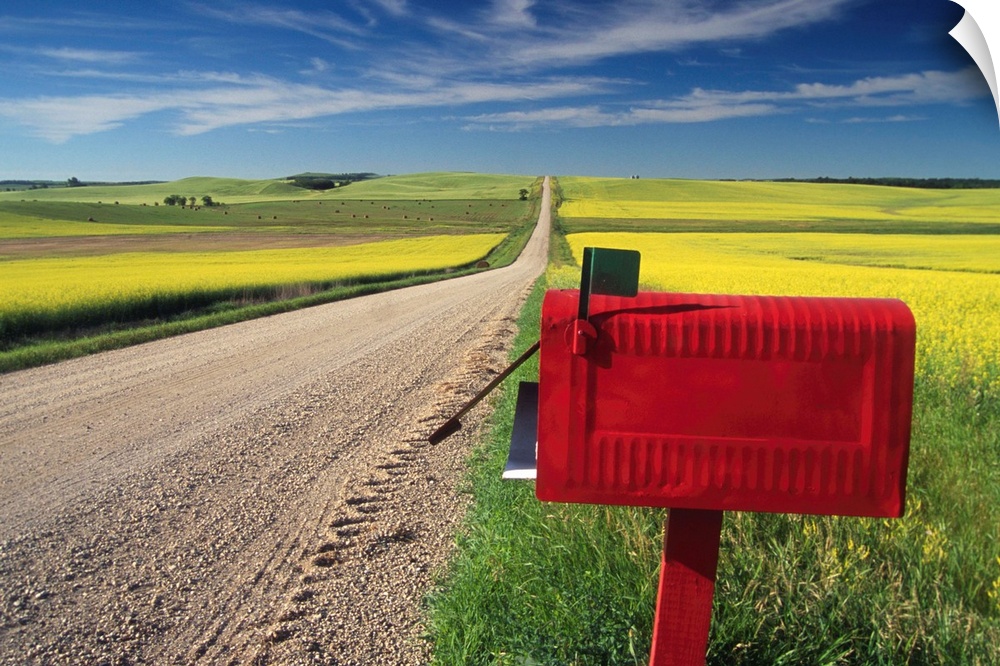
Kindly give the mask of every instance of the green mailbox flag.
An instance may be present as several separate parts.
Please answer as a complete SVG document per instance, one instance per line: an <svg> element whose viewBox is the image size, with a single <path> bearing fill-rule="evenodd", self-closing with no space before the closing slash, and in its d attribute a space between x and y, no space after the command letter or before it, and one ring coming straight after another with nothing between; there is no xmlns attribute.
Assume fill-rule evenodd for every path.
<svg viewBox="0 0 1000 666"><path fill-rule="evenodd" d="M580 291L579 319L587 319L589 314L589 296L595 294L635 297L638 292L640 257L639 251L603 248L585 247L584 251Z"/></svg>

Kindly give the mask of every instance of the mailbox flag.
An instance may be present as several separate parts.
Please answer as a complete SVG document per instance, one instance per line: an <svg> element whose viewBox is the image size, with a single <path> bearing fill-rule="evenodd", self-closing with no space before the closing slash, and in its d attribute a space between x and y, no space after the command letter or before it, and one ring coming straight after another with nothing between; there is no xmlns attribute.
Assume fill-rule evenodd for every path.
<svg viewBox="0 0 1000 666"><path fill-rule="evenodd" d="M635 297L638 292L640 253L634 250L628 250L586 247L584 251L580 290L579 319L588 319L589 300L590 294L601 295Z"/></svg>

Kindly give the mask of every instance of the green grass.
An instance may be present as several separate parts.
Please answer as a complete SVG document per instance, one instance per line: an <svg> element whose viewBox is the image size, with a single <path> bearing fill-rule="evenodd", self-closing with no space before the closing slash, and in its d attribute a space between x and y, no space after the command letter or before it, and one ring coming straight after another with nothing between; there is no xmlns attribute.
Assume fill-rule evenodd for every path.
<svg viewBox="0 0 1000 666"><path fill-rule="evenodd" d="M727 664L818 663L884 664L995 664L1000 656L1000 606L994 592L1000 573L997 551L1000 491L1000 475L994 463L1000 447L1000 412L994 407L984 412L969 404L958 393L923 382L916 393L907 512L901 520L884 520L743 514L727 515L723 538L709 663Z"/></svg>
<svg viewBox="0 0 1000 666"><path fill-rule="evenodd" d="M343 189L328 190L323 197L334 199L345 195L353 199L372 199L405 200L413 199L432 200L475 199L505 201L517 200L521 189L537 188L540 180L534 176L486 174L459 172L437 172L394 176L357 182Z"/></svg>
<svg viewBox="0 0 1000 666"><path fill-rule="evenodd" d="M939 373L928 362L916 380L906 515L899 520L760 514L730 512L725 515L707 663L714 665L829 664L999 664L1000 652L1000 398L980 387L1000 385L1000 368L994 364ZM537 363L526 364L499 389L491 434L472 457L469 487L474 502L458 538L459 552L429 601L427 625L436 664L646 664L650 648L664 511L638 508L544 504L536 500L532 483L500 480L509 444L517 379L537 381ZM933 239L910 238L883 251L901 253L929 269L954 268L976 246L975 239L954 239L955 255L933 253ZM551 287L573 287L580 277L564 239L554 237L552 247ZM523 309L512 358L537 339L543 279ZM863 247L856 250L828 238L823 253L807 252L837 262L875 261ZM787 255L794 239L774 237L776 255ZM974 268L991 271L995 262L986 256ZM951 355L934 349L934 359L950 364ZM714 273L712 264L691 267L698 274ZM726 242L716 238L710 245L717 251ZM941 274L927 269L927 281Z"/></svg>
<svg viewBox="0 0 1000 666"><path fill-rule="evenodd" d="M295 234L339 233L344 232L363 234L391 233L403 235L435 235L443 233L477 233L509 229L512 223L529 214L535 204L531 201L509 201L464 199L431 201L417 200L342 200L287 202L256 202L195 210L173 206L152 206L55 201L19 202L0 201L0 238L44 237L206 231L262 231Z"/></svg>
<svg viewBox="0 0 1000 666"><path fill-rule="evenodd" d="M655 569L657 565L656 522L633 519L644 512L592 507L542 504L534 499L533 484L500 480L510 435L517 380L537 378L537 355L508 379L496 406L495 424L489 445L476 453L472 461L471 486L476 500L459 540L460 556L453 564L444 590L431 599L430 631L436 645L435 664L642 663L649 631L647 600L655 590ZM538 337L538 316L544 284L541 280L524 308L514 349L518 355ZM629 529L609 530L611 524L629 524Z"/></svg>
<svg viewBox="0 0 1000 666"><path fill-rule="evenodd" d="M917 387L907 515L895 520L732 513L725 514L708 664L995 664L1000 656L1000 561L996 561L1000 526L1000 407L970 403L962 387L948 388L923 380ZM438 592L430 598L429 628L436 664L645 664L650 644L664 512L652 509L545 504L536 500L531 483L500 480L509 442L517 379L537 379L537 365L526 364L502 387L489 440L472 458L470 484L475 501L459 539L459 552ZM537 339L540 297L545 285L541 282L524 308L512 357Z"/></svg>

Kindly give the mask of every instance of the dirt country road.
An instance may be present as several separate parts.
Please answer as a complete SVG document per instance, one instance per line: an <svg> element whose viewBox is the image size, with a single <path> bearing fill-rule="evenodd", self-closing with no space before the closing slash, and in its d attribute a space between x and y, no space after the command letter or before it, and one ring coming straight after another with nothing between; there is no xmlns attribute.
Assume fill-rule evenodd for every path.
<svg viewBox="0 0 1000 666"><path fill-rule="evenodd" d="M482 406L472 412L463 431L435 447L424 443L426 435L504 365L518 307L547 260L550 196L547 179L540 219L526 250L513 266L466 277L303 310L26 371L0 376L0 664L309 664L422 664L428 655L420 637L420 601L447 556L464 501L456 491Z"/></svg>

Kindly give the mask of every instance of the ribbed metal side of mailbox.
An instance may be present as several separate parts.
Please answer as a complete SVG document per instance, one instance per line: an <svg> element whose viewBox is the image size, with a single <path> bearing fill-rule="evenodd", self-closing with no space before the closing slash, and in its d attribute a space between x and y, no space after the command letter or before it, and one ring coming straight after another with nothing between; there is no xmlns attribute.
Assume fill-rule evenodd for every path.
<svg viewBox="0 0 1000 666"><path fill-rule="evenodd" d="M590 321L598 332L584 355L573 355L567 337L579 305L577 291L552 291L545 297L542 318L537 494L542 500L712 509L879 516L902 514L910 430L915 332L912 314L900 300L848 299L643 293L636 298L592 297Z"/></svg>

